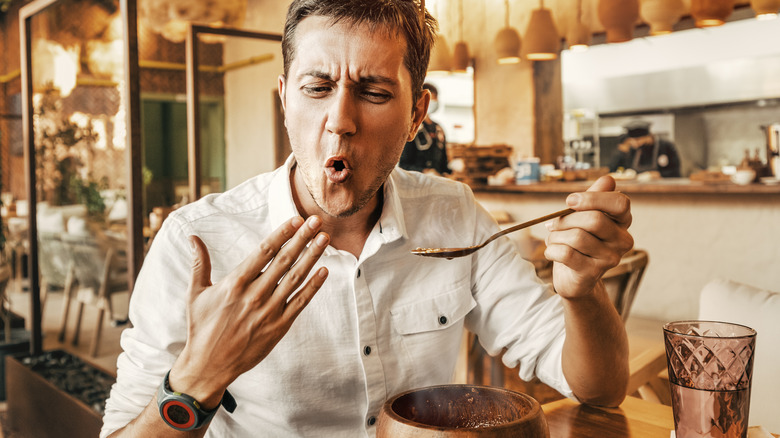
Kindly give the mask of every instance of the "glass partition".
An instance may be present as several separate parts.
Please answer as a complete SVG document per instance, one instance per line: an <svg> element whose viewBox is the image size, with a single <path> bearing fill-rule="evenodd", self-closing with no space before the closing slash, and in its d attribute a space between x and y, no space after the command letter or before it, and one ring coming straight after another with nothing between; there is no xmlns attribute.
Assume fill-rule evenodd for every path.
<svg viewBox="0 0 780 438"><path fill-rule="evenodd" d="M117 322L126 321L127 300L142 257L140 223L134 209L140 178L137 131L137 64L134 47L135 12L133 6L119 1L42 0L25 6L20 13L23 36L22 47L22 87L28 207L29 265L34 355L42 350L41 315L43 311L60 313L60 309L44 309L49 293L62 291L62 320L58 340L70 339L75 345L88 334L91 338L89 354L97 356L104 317ZM81 327L82 304L97 313L95 327ZM69 314L70 307L79 302L77 315Z"/></svg>

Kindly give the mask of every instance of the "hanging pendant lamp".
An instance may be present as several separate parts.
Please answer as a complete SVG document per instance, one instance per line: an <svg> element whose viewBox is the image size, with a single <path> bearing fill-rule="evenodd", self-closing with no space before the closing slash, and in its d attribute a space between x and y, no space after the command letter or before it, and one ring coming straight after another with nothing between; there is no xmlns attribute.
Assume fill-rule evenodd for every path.
<svg viewBox="0 0 780 438"><path fill-rule="evenodd" d="M569 50L576 52L580 52L588 50L590 43L591 45L592 36L590 28L579 20L570 27L566 38Z"/></svg>
<svg viewBox="0 0 780 438"><path fill-rule="evenodd" d="M774 19L778 17L778 10L780 10L780 0L751 0L750 3L751 7L754 11L757 19L762 20L767 20Z"/></svg>
<svg viewBox="0 0 780 438"><path fill-rule="evenodd" d="M435 36L433 46L431 51L430 60L428 68L428 72L451 72L452 58L449 47L445 37L442 33L437 33Z"/></svg>
<svg viewBox="0 0 780 438"><path fill-rule="evenodd" d="M509 1L505 0L506 13L505 18L505 27L498 32L494 41L494 47L498 56L497 64L514 64L520 62L520 56L521 40L517 31L513 28L509 26Z"/></svg>
<svg viewBox="0 0 780 438"><path fill-rule="evenodd" d="M691 15L695 20L696 27L710 27L722 25L734 10L735 0L692 0L691 5Z"/></svg>
<svg viewBox="0 0 780 438"><path fill-rule="evenodd" d="M560 47L560 38L550 10L545 8L542 0L540 0L540 8L533 10L524 38L525 42L526 58L529 60L541 61L542 60L553 60L557 58Z"/></svg>
<svg viewBox="0 0 780 438"><path fill-rule="evenodd" d="M682 0L643 0L640 9L640 14L643 20L650 25L650 35L656 35L667 34L673 32L673 27L680 19L686 10Z"/></svg>
<svg viewBox="0 0 780 438"><path fill-rule="evenodd" d="M449 72L452 64L452 59L446 39L441 33L436 34L429 64L428 72Z"/></svg>
<svg viewBox="0 0 780 438"><path fill-rule="evenodd" d="M592 36L590 28L582 20L582 0L578 0L578 11L573 24L569 28L567 32L566 39L569 50L576 52L586 51L591 43Z"/></svg>
<svg viewBox="0 0 780 438"><path fill-rule="evenodd" d="M456 72L465 72L470 64L470 58L467 44L463 39L463 9L462 4L463 0L460 0L459 5L459 36L460 40L456 43L453 52L453 61L452 70Z"/></svg>
<svg viewBox="0 0 780 438"><path fill-rule="evenodd" d="M606 39L608 43L613 43L629 41L633 38L633 31L636 23L639 17L639 0L600 0L598 6L598 15L599 19L606 31Z"/></svg>

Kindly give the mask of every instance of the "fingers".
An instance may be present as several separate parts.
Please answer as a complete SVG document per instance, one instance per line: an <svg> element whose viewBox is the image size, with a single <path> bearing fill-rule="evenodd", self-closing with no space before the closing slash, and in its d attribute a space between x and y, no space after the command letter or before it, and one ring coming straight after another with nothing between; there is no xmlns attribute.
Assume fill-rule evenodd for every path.
<svg viewBox="0 0 780 438"><path fill-rule="evenodd" d="M276 257L280 250L296 233L304 223L304 219L298 216L292 218L278 228L267 238L261 242L260 247L237 267L236 272L238 274L237 287L245 287L259 277L265 267Z"/></svg>
<svg viewBox="0 0 780 438"><path fill-rule="evenodd" d="M285 308L283 317L289 321L294 320L311 300L315 294L323 284L328 275L328 270L324 267L320 267L317 271L307 283L289 302Z"/></svg>
<svg viewBox="0 0 780 438"><path fill-rule="evenodd" d="M257 281L260 290L265 292L260 294L257 298L264 301L272 292L277 299L282 299L286 302L287 298L304 280L329 243L329 236L324 233L316 234L321 226L321 219L316 216L311 216L286 245L280 251L268 267Z"/></svg>
<svg viewBox="0 0 780 438"><path fill-rule="evenodd" d="M614 191L616 187L615 179L608 175L604 175L596 180L586 191L592 192L599 191Z"/></svg>
<svg viewBox="0 0 780 438"><path fill-rule="evenodd" d="M549 234L546 241L545 257L553 261L561 262L575 270L578 263L575 259L584 258L591 259L591 266L610 268L618 264L625 249L616 247L609 241L602 240L592 234L579 229L570 229Z"/></svg>
<svg viewBox="0 0 780 438"><path fill-rule="evenodd" d="M203 241L198 236L192 235L189 238L193 257L192 262L192 266L190 288L191 295L197 295L211 285L210 277L211 273L211 266L209 253Z"/></svg>
<svg viewBox="0 0 780 438"><path fill-rule="evenodd" d="M544 254L545 258L553 262L560 263L573 271L580 273L584 273L594 271L596 275L600 275L611 267L608 263L599 259L581 253L570 246L559 244L553 244L546 247Z"/></svg>
<svg viewBox="0 0 780 438"><path fill-rule="evenodd" d="M567 197L566 202L569 207L578 211L593 210L600 211L607 215L620 225L626 228L631 225L632 219L630 208L630 199L625 194L613 191L616 188L614 179L609 176L603 176L596 181L586 192L573 193ZM575 215L569 215L568 218Z"/></svg>

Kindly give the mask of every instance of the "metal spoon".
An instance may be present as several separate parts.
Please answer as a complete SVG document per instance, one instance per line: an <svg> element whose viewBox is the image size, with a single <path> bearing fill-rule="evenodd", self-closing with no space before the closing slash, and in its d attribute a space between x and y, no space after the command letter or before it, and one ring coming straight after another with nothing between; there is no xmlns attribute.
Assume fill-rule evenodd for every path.
<svg viewBox="0 0 780 438"><path fill-rule="evenodd" d="M473 253L499 237L515 231L520 230L539 223L547 221L554 218L564 216L575 211L568 208L547 215L542 217L525 222L511 227L494 234L482 243L478 245L460 248L417 248L411 251L412 254L428 257L432 257L452 259L452 258L465 256Z"/></svg>

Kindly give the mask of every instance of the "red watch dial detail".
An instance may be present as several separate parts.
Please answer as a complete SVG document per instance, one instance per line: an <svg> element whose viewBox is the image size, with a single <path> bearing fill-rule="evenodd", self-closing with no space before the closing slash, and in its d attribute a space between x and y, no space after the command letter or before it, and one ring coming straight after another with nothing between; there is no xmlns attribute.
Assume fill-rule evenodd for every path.
<svg viewBox="0 0 780 438"><path fill-rule="evenodd" d="M191 407L179 401L171 400L172 401L167 401L163 407L163 411L166 421L175 426L182 429L187 429L195 425L196 414Z"/></svg>

